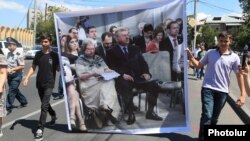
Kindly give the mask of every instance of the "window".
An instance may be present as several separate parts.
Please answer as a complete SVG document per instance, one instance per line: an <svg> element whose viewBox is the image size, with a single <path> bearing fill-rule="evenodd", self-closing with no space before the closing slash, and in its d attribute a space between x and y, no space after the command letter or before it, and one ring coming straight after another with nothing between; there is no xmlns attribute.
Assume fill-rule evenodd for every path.
<svg viewBox="0 0 250 141"><path fill-rule="evenodd" d="M218 21L221 20L221 17L214 17L213 19L214 21Z"/></svg>
<svg viewBox="0 0 250 141"><path fill-rule="evenodd" d="M8 46L7 42L4 42L4 43L5 48L9 47Z"/></svg>

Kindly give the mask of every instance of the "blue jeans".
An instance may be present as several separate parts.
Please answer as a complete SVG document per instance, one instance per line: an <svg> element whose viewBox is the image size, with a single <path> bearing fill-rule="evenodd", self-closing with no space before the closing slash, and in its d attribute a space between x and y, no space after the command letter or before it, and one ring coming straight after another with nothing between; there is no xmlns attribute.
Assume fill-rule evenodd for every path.
<svg viewBox="0 0 250 141"><path fill-rule="evenodd" d="M20 84L22 80L22 75L18 75L14 76L14 75L12 76L8 76L8 84L9 88L7 98L6 106L7 110L11 110L13 107L13 105L15 98L19 101L21 105L25 105L28 104L26 97L20 92L19 87Z"/></svg>
<svg viewBox="0 0 250 141"><path fill-rule="evenodd" d="M225 105L228 94L228 93L218 91L207 88L202 88L201 93L202 108L202 112L200 122L200 126L199 139L202 141L204 137L204 125L216 125L218 120L219 114L220 116L221 111L224 106Z"/></svg>

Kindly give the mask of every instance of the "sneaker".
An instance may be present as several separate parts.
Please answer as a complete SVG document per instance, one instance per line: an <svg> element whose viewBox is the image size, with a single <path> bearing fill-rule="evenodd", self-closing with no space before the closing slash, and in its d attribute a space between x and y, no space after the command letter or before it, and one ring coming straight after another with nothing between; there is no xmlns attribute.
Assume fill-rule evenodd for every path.
<svg viewBox="0 0 250 141"><path fill-rule="evenodd" d="M40 129L39 128L36 132L34 139L36 141L42 141L43 139L43 131Z"/></svg>
<svg viewBox="0 0 250 141"><path fill-rule="evenodd" d="M61 94L56 96L52 99L55 100L63 99L65 97L63 96L65 95Z"/></svg>
<svg viewBox="0 0 250 141"><path fill-rule="evenodd" d="M57 118L56 116L51 116L51 120L49 124L49 126L54 126L56 122Z"/></svg>
<svg viewBox="0 0 250 141"><path fill-rule="evenodd" d="M59 95L58 97L59 99L63 99L64 97L63 93L62 95Z"/></svg>
<svg viewBox="0 0 250 141"><path fill-rule="evenodd" d="M7 110L7 115L10 115L12 112L12 110Z"/></svg>
<svg viewBox="0 0 250 141"><path fill-rule="evenodd" d="M12 105L12 108L18 108L20 106Z"/></svg>
<svg viewBox="0 0 250 141"><path fill-rule="evenodd" d="M27 103L23 104L19 104L21 105L17 108L22 108L27 107Z"/></svg>

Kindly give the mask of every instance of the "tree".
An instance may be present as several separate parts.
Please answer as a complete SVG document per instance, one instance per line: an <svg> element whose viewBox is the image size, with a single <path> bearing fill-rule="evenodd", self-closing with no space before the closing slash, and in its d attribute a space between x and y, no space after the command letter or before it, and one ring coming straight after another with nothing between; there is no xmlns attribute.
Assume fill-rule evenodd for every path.
<svg viewBox="0 0 250 141"><path fill-rule="evenodd" d="M215 46L215 38L218 34L218 32L214 29L208 25L202 25L201 28L201 34L197 36L197 43L199 43L204 42L205 44L206 49L209 49Z"/></svg>
<svg viewBox="0 0 250 141"><path fill-rule="evenodd" d="M192 40L193 42L194 36L194 28L189 25L188 24L187 30L188 34L187 32L188 36L187 35L188 45L191 45Z"/></svg>
<svg viewBox="0 0 250 141"><path fill-rule="evenodd" d="M45 17L42 17L38 19L37 25L36 30L37 28L36 35L36 40L37 38L36 42L39 42L39 37L40 37L42 33L46 33L51 34L53 38L52 39L52 44L55 45L56 45L56 38L54 22L54 16L53 18L54 13L58 12L62 12L67 10L66 9L61 7L49 6L47 15L45 15L46 17L46 22L45 19L44 21Z"/></svg>
<svg viewBox="0 0 250 141"><path fill-rule="evenodd" d="M241 8L243 9L243 15L245 19L246 24L249 25L250 23L250 0L239 0Z"/></svg>
<svg viewBox="0 0 250 141"><path fill-rule="evenodd" d="M246 44L250 44L250 29L248 25L242 25L239 30L237 37L236 35L234 42L235 40L235 43L233 49L238 51L242 51L245 45Z"/></svg>

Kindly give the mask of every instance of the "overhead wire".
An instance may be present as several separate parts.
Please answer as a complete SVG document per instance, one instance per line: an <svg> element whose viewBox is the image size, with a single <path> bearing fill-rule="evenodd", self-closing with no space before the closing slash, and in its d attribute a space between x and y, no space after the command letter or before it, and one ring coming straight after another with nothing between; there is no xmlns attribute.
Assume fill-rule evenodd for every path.
<svg viewBox="0 0 250 141"><path fill-rule="evenodd" d="M15 28L17 27L21 27L20 26L23 22L26 17L27 17L27 13L26 13L25 14L22 19L18 25L19 26L15 26ZM31 7L32 4L34 0L31 0L30 5L29 3L28 11L27 12L28 12Z"/></svg>
<svg viewBox="0 0 250 141"><path fill-rule="evenodd" d="M201 0L199 0L199 4L200 3L211 8L215 8L226 11L231 12L238 13L241 14L239 12L235 11L225 8L212 4Z"/></svg>

